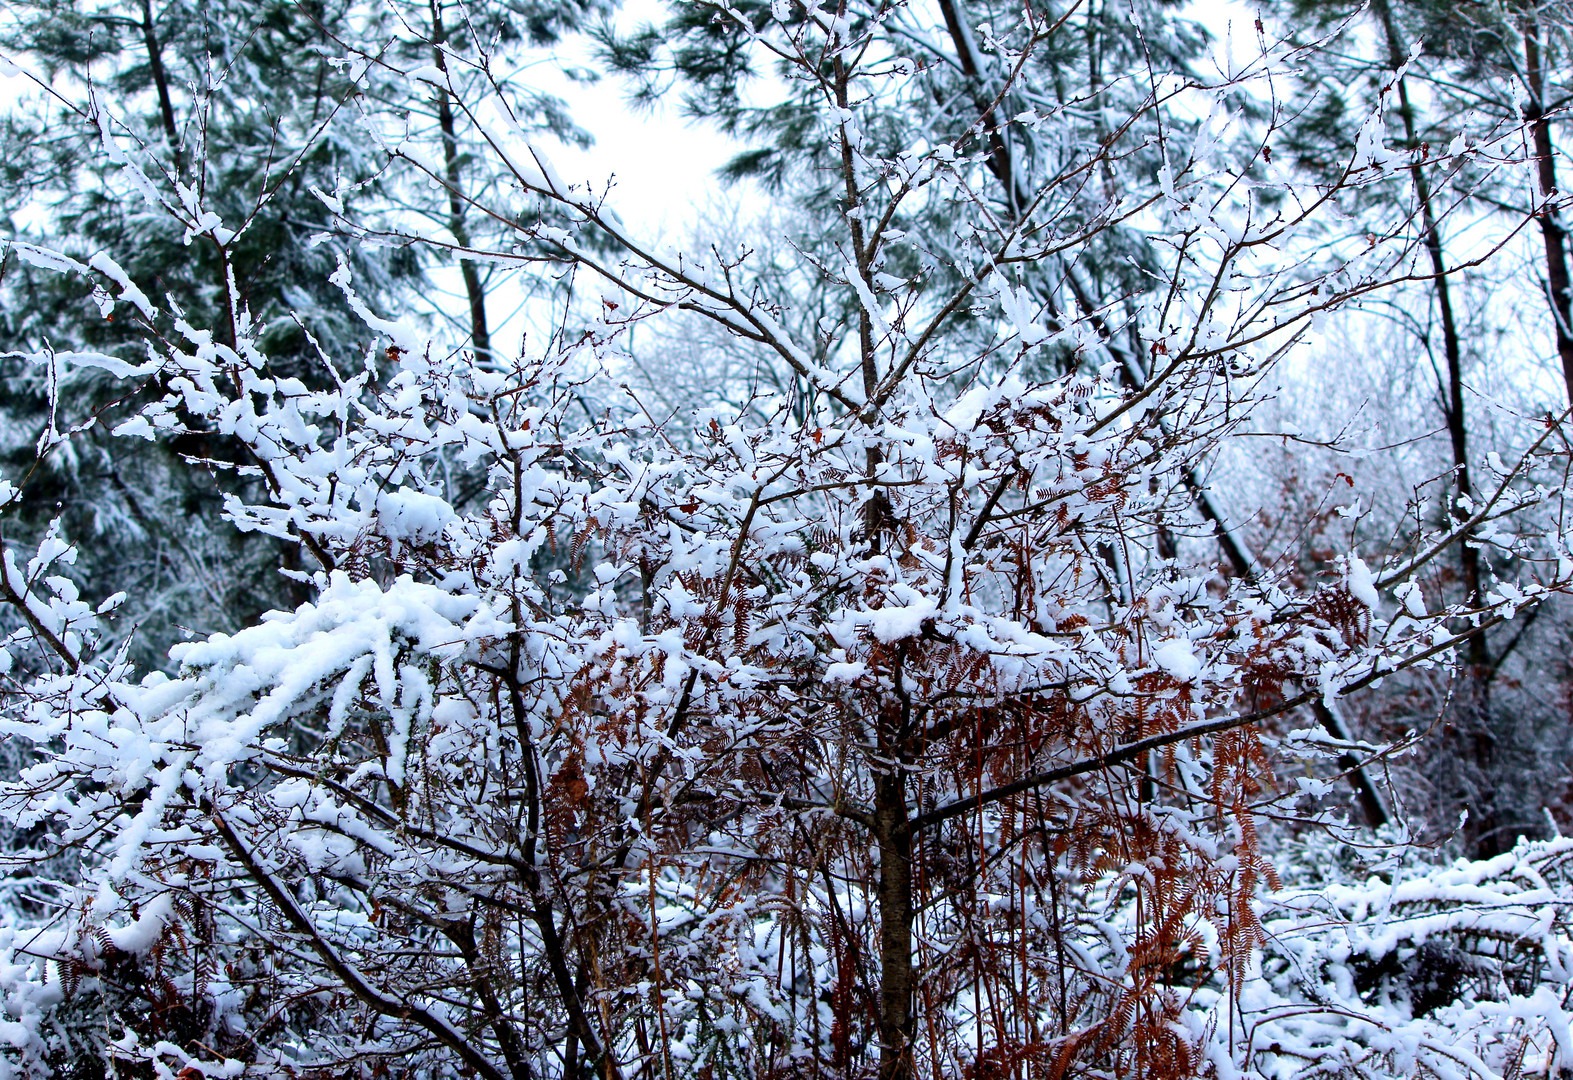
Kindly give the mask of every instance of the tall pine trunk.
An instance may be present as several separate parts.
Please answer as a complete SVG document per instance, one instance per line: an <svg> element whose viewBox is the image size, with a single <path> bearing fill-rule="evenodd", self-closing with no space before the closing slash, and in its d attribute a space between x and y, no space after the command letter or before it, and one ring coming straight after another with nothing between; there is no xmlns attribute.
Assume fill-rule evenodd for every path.
<svg viewBox="0 0 1573 1080"><path fill-rule="evenodd" d="M1543 59L1538 22L1530 20L1524 30L1525 67L1529 98L1524 115L1530 126L1542 202L1537 214L1543 237L1549 303L1553 320L1555 341L1562 369L1569 402L1573 404L1573 289L1567 264L1566 233L1553 197L1557 192L1553 140L1544 95Z"/></svg>
<svg viewBox="0 0 1573 1080"><path fill-rule="evenodd" d="M1446 375L1442 404L1449 438L1455 484L1451 510L1455 523L1464 524L1472 515L1474 494L1470 477L1467 422L1462 383L1462 344L1454 310L1449 272L1430 188L1418 159L1413 159L1410 169L1413 191L1420 215L1421 238L1431 269L1431 280L1442 332ZM1489 694L1492 666L1486 635L1482 629L1466 639L1463 683L1455 701L1453 730L1474 769L1474 791L1470 793L1468 834L1476 857L1491 857L1502 848L1501 823L1494 796L1497 740L1491 716ZM1465 602L1475 608L1483 606L1484 594L1480 552L1470 531L1461 536L1458 543L1460 576ZM1389 0L1376 0L1372 8L1381 23L1392 71L1401 71L1406 56ZM1422 147L1406 78L1395 81L1406 146L1413 153Z"/></svg>

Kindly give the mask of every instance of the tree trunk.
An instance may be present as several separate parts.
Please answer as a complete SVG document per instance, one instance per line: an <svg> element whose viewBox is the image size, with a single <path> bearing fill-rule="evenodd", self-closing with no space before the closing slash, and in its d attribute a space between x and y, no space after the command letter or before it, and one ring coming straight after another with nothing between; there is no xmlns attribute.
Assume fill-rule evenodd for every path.
<svg viewBox="0 0 1573 1080"><path fill-rule="evenodd" d="M1228 525L1195 471L1186 470L1183 477L1201 515L1212 525L1219 545L1236 576L1248 581L1257 579L1256 558ZM996 119L996 110L985 102L988 87L978 98L983 123L990 140L989 168L1003 188L1008 204L1017 214L1023 211L1012 150ZM1345 753L1339 759L1340 767L1346 772L1368 824L1374 828L1387 824L1391 818L1379 788L1353 754ZM941 10L964 74L976 81L980 76L976 49L960 0L941 0ZM1111 355L1120 362L1120 369L1130 385L1139 385L1142 376L1095 313L1096 306L1072 271L1065 276L1083 314L1090 317ZM1338 717L1319 702L1314 709L1318 721L1335 738L1347 742L1349 733ZM1166 539L1172 547L1172 537L1160 528L1160 557L1173 557L1162 549Z"/></svg>
<svg viewBox="0 0 1573 1080"><path fill-rule="evenodd" d="M459 248L471 248L471 239L466 225L464 200L461 194L462 168L456 134L456 124L449 93L446 88L439 88L437 96L439 126L441 130L449 208L449 230ZM493 358L485 306L485 293L476 262L472 259L460 257L459 266L469 305L472 347L477 362L486 363ZM435 66L446 75L447 71L444 48L446 35L441 13L440 0L430 0L433 33L432 41Z"/></svg>
<svg viewBox="0 0 1573 1080"><path fill-rule="evenodd" d="M1470 759L1475 774L1466 795L1471 810L1469 831L1476 858L1498 854L1500 825L1495 807L1495 738L1488 699L1491 665L1487 640L1483 629L1466 639L1464 683L1454 705L1455 722L1450 727ZM1450 510L1455 521L1466 521L1472 513L1473 499L1467 452L1467 425L1461 375L1461 341L1453 309L1448 271L1429 186L1418 159L1409 168L1421 219L1422 239L1429 260L1442 331L1447 374L1443 405L1453 459L1456 493ZM1460 568L1466 603L1477 608L1483 605L1481 554L1468 533L1459 540ZM1406 59L1389 0L1376 0L1373 9L1381 22L1388 49L1388 60L1396 73ZM1406 141L1411 152L1421 147L1406 79L1398 77L1396 86Z"/></svg>
<svg viewBox="0 0 1573 1080"><path fill-rule="evenodd" d="M1550 125L1545 109L1541 50L1538 23L1532 20L1525 28L1524 39L1526 78L1530 94L1524 117L1530 124L1542 201L1538 215L1544 243L1549 303L1552 310L1555 341L1561 364L1569 402L1573 404L1573 286L1570 281L1566 250L1566 234L1553 198L1557 191L1554 154Z"/></svg>
<svg viewBox="0 0 1573 1080"><path fill-rule="evenodd" d="M161 119L173 158L174 172L178 175L181 168L181 158L178 130L169 89L167 73L163 64L161 46L154 29L150 0L141 0L141 29L148 54L150 69L159 103Z"/></svg>
<svg viewBox="0 0 1573 1080"><path fill-rule="evenodd" d="M1422 242L1431 265L1433 286L1438 306L1447 372L1444 406L1454 465L1457 496L1452 509L1457 520L1468 519L1467 501L1473 498L1467 455L1467 431L1461 372L1461 342L1453 309L1449 277L1429 186L1419 162L1410 165L1411 179L1421 216ZM1479 552L1465 537L1460 543L1462 574L1468 603L1478 604L1481 597ZM1377 0L1374 8L1382 22L1391 63L1395 71L1402 67L1405 57L1388 0ZM1405 78L1396 80L1407 146L1414 151L1421 145ZM1487 662L1483 635L1472 636L1468 648L1471 664Z"/></svg>
<svg viewBox="0 0 1573 1080"><path fill-rule="evenodd" d="M910 1080L913 1074L911 1045L915 1019L912 1008L914 985L912 946L913 895L912 886L912 837L908 827L904 774L897 767L877 781L874 812L875 834L880 857L878 893L880 916L880 1013L879 1018L880 1080Z"/></svg>

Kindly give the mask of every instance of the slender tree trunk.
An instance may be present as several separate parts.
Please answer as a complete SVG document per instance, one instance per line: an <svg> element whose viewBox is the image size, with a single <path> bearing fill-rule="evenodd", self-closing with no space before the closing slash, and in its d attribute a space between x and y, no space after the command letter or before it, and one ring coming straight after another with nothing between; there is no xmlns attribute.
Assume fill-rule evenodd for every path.
<svg viewBox="0 0 1573 1080"><path fill-rule="evenodd" d="M1421 219L1422 241L1431 266L1433 287L1440 318L1447 375L1443 404L1454 468L1456 491L1451 510L1454 521L1466 521L1472 513L1473 499L1467 448L1467 423L1462 384L1462 344L1454 312L1447 266L1428 181L1418 160L1409 169ZM1472 811L1469 826L1477 858L1497 854L1501 843L1499 816L1495 808L1496 739L1490 715L1489 694L1491 663L1486 634L1482 630L1466 639L1464 685L1454 708L1475 772L1471 792L1467 792ZM1472 536L1466 533L1459 542L1461 580L1468 605L1481 607L1484 599L1481 558ZM1388 49L1388 61L1396 72L1406 59L1389 0L1375 0L1373 10L1380 20ZM1421 147L1406 78L1397 78L1399 110L1409 150Z"/></svg>
<svg viewBox="0 0 1573 1080"><path fill-rule="evenodd" d="M141 29L160 110L161 121L171 154L173 173L178 176L182 168L182 154L167 72L162 59L162 46L156 34L150 0L141 0ZM210 239L219 253L215 271L217 292L222 309L220 323L215 329L219 343L234 348L237 338L235 311L242 298L234 295L229 252L216 236L210 234Z"/></svg>
<svg viewBox="0 0 1573 1080"><path fill-rule="evenodd" d="M1461 341L1453 308L1449 276L1429 185L1421 165L1416 161L1409 170L1421 217L1422 241L1432 268L1432 279L1441 325L1448 384L1444 389L1446 418L1454 466L1457 497L1452 510L1458 520L1468 519L1467 501L1473 498L1467 451L1467 429L1461 370ZM1465 538L1460 544L1462 574L1468 602L1476 605L1481 597L1479 551ZM1389 0L1376 0L1374 8L1382 23L1391 63L1396 72L1405 59ZM1406 79L1397 79L1401 115L1408 147L1412 150L1421 147ZM1483 636L1477 634L1470 639L1469 654L1472 663L1487 661Z"/></svg>
<svg viewBox="0 0 1573 1080"><path fill-rule="evenodd" d="M1566 249L1566 232L1553 199L1557 192L1554 152L1549 118L1545 111L1543 64L1538 22L1531 19L1524 31L1526 77L1530 93L1525 119L1529 121L1543 203L1538 214L1544 245L1549 301L1552 311L1555 340L1563 372L1569 402L1573 404L1573 285L1570 280Z"/></svg>
<svg viewBox="0 0 1573 1080"><path fill-rule="evenodd" d="M911 849L904 774L898 761L876 781L873 830L879 854L877 901L880 923L880 1003L877 1030L880 1052L879 1080L908 1080L912 1075L911 1041L914 1028L912 934L913 900ZM843 123L840 136L846 222L849 227L853 264L848 271L859 276L867 296L878 296L873 280L873 251L868 242L861 217L862 204L851 140ZM872 316L865 303L859 305L858 328L861 375L865 402L875 398L880 376L874 342ZM882 487L874 486L862 512L870 555L879 552L891 504ZM837 106L849 109L849 71L839 53L832 64ZM877 477L883 456L872 446L865 451L865 473L871 481ZM870 424L878 420L875 408L865 409L864 420ZM837 15L846 16L843 1Z"/></svg>
<svg viewBox="0 0 1573 1080"><path fill-rule="evenodd" d="M879 1080L909 1080L913 1074L912 1046L915 1018L912 1007L914 988L912 923L913 917L912 837L909 830L904 776L898 766L878 779L875 796L875 836L880 856L878 894L880 917L880 1012L878 1030L880 1049Z"/></svg>
<svg viewBox="0 0 1573 1080"><path fill-rule="evenodd" d="M1454 468L1457 496L1451 508L1458 521L1470 517L1469 502L1473 497L1467 449L1467 425L1461 373L1461 343L1453 308L1447 267L1429 190L1419 164L1410 169L1422 217L1423 243L1431 263L1433 283L1441 324L1447 378L1445 412ZM1460 558L1467 601L1477 605L1481 596L1481 581L1478 549L1466 538L1460 542ZM1399 80L1399 91L1410 144L1417 144L1405 80ZM1485 660L1485 644L1482 634L1470 638L1469 652L1472 662Z"/></svg>
<svg viewBox="0 0 1573 1080"><path fill-rule="evenodd" d="M175 174L180 173L181 161L179 137L166 70L163 63L161 45L155 32L150 0L141 0L141 27L144 43L148 53L150 69L159 103L162 123L173 157Z"/></svg>
<svg viewBox="0 0 1573 1080"><path fill-rule="evenodd" d="M465 218L465 207L462 195L462 163L457 142L455 117L447 88L439 88L437 94L438 116L442 139L449 208L449 230L459 247L468 249L472 246ZM477 362L484 363L493 359L485 303L485 293L475 261L461 256L459 264L470 312L472 346ZM432 41L435 66L446 75L447 69L444 49L446 37L441 10L441 0L429 0L433 31Z"/></svg>
<svg viewBox="0 0 1573 1080"><path fill-rule="evenodd" d="M558 927L557 916L538 867L536 843L540 833L543 794L527 712L517 676L522 660L522 644L517 634L509 645L509 702L524 764L525 795L527 811L521 856L517 868L521 881L531 898L530 916L540 936L541 946L566 1015L569 1047L575 1056L580 1046L595 1065L601 1080L623 1080L609 1047L602 1043L590 1019L581 990L571 969L567 949ZM512 614L517 624L523 621L517 597L514 598Z"/></svg>

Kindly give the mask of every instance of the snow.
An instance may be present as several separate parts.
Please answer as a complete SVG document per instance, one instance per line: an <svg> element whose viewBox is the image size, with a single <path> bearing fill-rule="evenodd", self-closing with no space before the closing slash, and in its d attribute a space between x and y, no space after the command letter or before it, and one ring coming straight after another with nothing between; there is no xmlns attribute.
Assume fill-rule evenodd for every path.
<svg viewBox="0 0 1573 1080"><path fill-rule="evenodd" d="M101 965L112 950L196 980L188 941L211 951L211 1002L229 1002L237 1033L264 1041L280 1001L366 1003L323 1010L286 1044L304 1068L371 1053L422 1074L452 1072L459 1044L489 1062L501 1024L546 1047L566 1029L547 951L558 932L610 934L590 1017L669 1018L677 1057L698 1063L717 1030L741 1046L763 1029L805 1062L859 970L883 916L872 875L896 819L923 856L920 950L965 958L974 970L929 1014L953 1072L980 1072L981 964L1021 994L1022 1025L1114 1056L1076 1067L1121 1074L1121 1001L1137 1001L1227 1079L1427 1075L1496 1080L1510 1037L1549 1076L1568 1053L1568 845L1526 845L1496 860L1276 886L1259 826L1293 800L1336 799L1328 761L1272 790L1271 763L1349 749L1260 722L1263 710L1339 695L1427 658L1458 609L1428 617L1413 580L1394 591L1407 616L1385 623L1374 573L1350 553L1338 588L1319 590L1250 557L1228 577L1205 555L1157 556L1153 522L1228 520L1197 474L1258 394L1229 368L1264 364L1365 262L1323 274L1287 244L1236 258L1264 229L1261 206L1319 204L1328 193L1264 173L1246 185L1220 165L1235 91L1187 87L1203 107L1190 152L1177 133L1155 178L1106 160L1117 195L1071 217L1146 230L1155 293L1122 297L1118 332L1067 293L1105 236L1061 235L1059 218L1000 222L984 152L965 138L882 160L862 133L888 93L927 109L905 61L842 107L806 116L850 162L848 180L870 204L824 220L826 246L753 255L737 245L659 256L584 184L565 181L502 97L488 101L478 128L554 224L515 226L594 285L602 309L479 369L436 330L373 312L341 257L331 278L367 347L299 377L265 354L266 329L239 318L233 338L154 307L107 253L88 259L12 244L31 265L85 277L159 324L148 353L30 352L40 371L89 368L125 385L137 413L114 429L129 438L197 428L245 449L224 505L230 523L294 546L290 607L174 647L169 676L142 677L114 644L116 603L86 604L59 526L0 564L14 618L1 646L14 661L0 732L33 755L0 795L12 821L83 846L79 881L36 883L54 906L36 947L0 933L1 1039L35 1056L64 965ZM635 326L673 353L689 343L659 335L689 314L770 376L649 409L616 363ZM1489 940L1533 974L1533 987L1484 964L1471 990L1424 1010L1414 996L1426 945L1481 948ZM953 236L894 230L869 252L847 247L905 175L956 220ZM750 32L841 54L881 24L829 16ZM162 177L159 196L188 230L231 236L197 188ZM232 1065L130 1037L122 1049L165 1070L227 1075ZM994 78L1008 40L963 24L956 34L981 78ZM1398 165L1377 114L1360 130L1358 167L1375 173ZM1052 341L1103 372L1062 378L1025 353ZM1060 1016L1015 957L1029 952L1078 1004ZM1548 586L1500 581L1490 594L1498 615L1526 609ZM420 65L406 78L463 92L456 72ZM436 171L432 148L409 143L392 160ZM874 339L864 346L824 312L850 312ZM465 954L466 936L509 975L497 980ZM969 318L933 322L948 287ZM1364 609L1359 634L1336 626L1351 597ZM1042 131L1054 102L1020 111ZM246 1000L277 992L262 1021ZM1027 237L1065 252L1030 257ZM871 401L861 362L880 369ZM157 400L132 384L158 374ZM347 203L310 188L336 216Z"/></svg>
<svg viewBox="0 0 1573 1080"><path fill-rule="evenodd" d="M1372 573L1367 566L1359 557L1352 555L1348 559L1348 566L1345 581L1351 594L1368 608L1375 610L1379 608L1380 602Z"/></svg>
<svg viewBox="0 0 1573 1080"><path fill-rule="evenodd" d="M1167 673L1181 682L1195 682L1202 673L1202 663L1195 653L1192 643L1186 638L1171 638L1157 646L1152 653L1154 662Z"/></svg>
<svg viewBox="0 0 1573 1080"><path fill-rule="evenodd" d="M439 538L456 517L452 507L441 497L401 487L397 491L378 494L376 506L379 525L384 535L392 539L408 540L419 543L429 543Z"/></svg>
<svg viewBox="0 0 1573 1080"><path fill-rule="evenodd" d="M1409 581L1401 584L1393 590L1395 596L1403 606L1404 610L1413 618L1425 618L1427 612L1419 584Z"/></svg>

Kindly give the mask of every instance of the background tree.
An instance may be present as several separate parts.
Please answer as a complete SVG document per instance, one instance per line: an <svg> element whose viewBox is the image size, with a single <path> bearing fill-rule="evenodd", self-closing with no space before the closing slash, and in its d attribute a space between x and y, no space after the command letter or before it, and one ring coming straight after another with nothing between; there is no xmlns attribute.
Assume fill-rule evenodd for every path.
<svg viewBox="0 0 1573 1080"><path fill-rule="evenodd" d="M1385 340L1432 377L1437 421L1420 415L1399 442L1445 436L1446 453L1417 484L1445 476L1454 489L1454 520L1471 517L1491 455L1510 452L1499 440L1497 415L1503 407L1560 413L1566 404L1560 361L1552 366L1559 391L1548 399L1511 373L1563 351L1563 261L1556 203L1532 194L1535 185L1554 184L1553 111L1546 87L1557 85L1563 20L1554 9L1531 5L1461 6L1382 1L1363 10L1353 5L1279 5L1287 22L1309 34L1334 34L1342 44L1304 76L1309 105L1282 145L1307 169L1332 181L1349 151L1368 134L1350 121L1386 97L1389 133L1397 142L1447 166L1455 182L1442 189L1422 168L1393 173L1390 183L1366 185L1350 210L1386 221L1402 209L1427 248L1424 280L1384 301L1396 331ZM1428 727L1439 714L1448 737L1434 744L1424 772L1429 779L1409 795L1439 830L1451 830L1462 808L1470 814L1462 838L1467 849L1483 857L1508 848L1519 834L1540 835L1545 825L1540 791L1565 782L1556 758L1566 732L1557 690L1542 683L1525 699L1511 672L1522 654L1541 655L1563 636L1560 606L1550 605L1541 624L1472 639L1460 682L1433 687L1433 695L1370 699L1371 716L1386 713L1399 728ZM1513 558L1510 552L1474 536L1462 540L1453 563L1426 586L1437 593L1482 597ZM1496 182L1481 182L1490 165L1471 152L1498 132L1517 128L1521 121L1536 174L1498 173ZM1440 220L1460 200L1471 207L1471 228L1450 233ZM1482 282L1481 257L1499 243L1508 247L1496 274ZM1526 275L1543 283L1539 305L1512 296ZM1539 219L1538 253L1514 239L1525 222ZM1368 534L1393 527L1392 513L1379 509ZM1410 501L1396 492L1392 509ZM1525 786L1526 770L1542 778ZM1358 472L1360 461L1337 466Z"/></svg>
<svg viewBox="0 0 1573 1080"><path fill-rule="evenodd" d="M987 152L992 184L974 193L1004 218L1045 217L1052 212L1084 223L1108 207L1113 171L1096 165L1111 151L1134 172L1157 172L1162 158L1151 118L1139 108L1151 85L1131 73L1151 69L1182 78L1205 48L1206 35L1171 4L1143 4L1135 14L1097 4L1047 5L1039 18L1024 23L1013 9L945 1L935 13L902 6L845 10L867 42L866 63L882 62L914 72L900 105L869 116L859 134L878 153L894 158L948 145L957 153ZM816 87L791 75L793 60L782 54L797 28L815 15L799 5L778 25L764 2L739 8L745 19L728 18L716 4L674 3L668 24L599 35L608 67L631 78L636 103L679 92L689 115L715 124L745 145L724 172L732 180L752 179L804 208L791 242L816 253L856 197L841 181L842 151L816 119ZM1075 271L1086 296L1115 297L1147 289L1142 264L1153 257L1140 230L1110 220ZM912 265L896 264L864 270L915 279L936 290L955 283L943 278L951 241L964 242L965 212L938 199L904 201L884 228L925 235L940 255ZM1016 286L1041 299L1055 293L1068 272L1062 260L1022 258L1004 268ZM855 308L828 319L814 336L831 338L831 350L865 332ZM1048 371L1069 371L1077 359L1048 347L1033 356ZM1028 207L1027 194L1052 184L1058 201L1053 206ZM766 73L783 89L750 91ZM996 327L982 319L973 328L986 342ZM1121 116L1131 127L1109 129L1105 116ZM843 253L820 257L836 266Z"/></svg>
<svg viewBox="0 0 1573 1080"><path fill-rule="evenodd" d="M6 115L6 200L20 216L14 237L57 245L86 260L101 249L123 252L125 273L221 344L235 345L238 317L254 320L279 374L299 376L315 369L312 338L344 350L359 333L329 298L333 255L310 241L328 219L312 188L349 194L374 181L383 166L341 123L352 85L331 60L352 16L349 5L88 5L52 2L12 6L4 44L33 63L45 82ZM75 570L93 596L109 594L106 575L123 571L128 555L138 567L138 656L158 657L184 626L200 631L237 628L268 607L299 601L277 572L283 550L214 523L225 490L237 491L237 449L200 431L142 451L109 435L127 391L90 370L68 373L56 426L63 429L105 410L105 422L44 460L27 481L38 489L10 530L32 536L59 514L79 536L100 537ZM100 289L97 311L88 285L31 267L12 253L5 282L9 342L49 342L56 350L119 350L139 335ZM5 395L14 430L25 433L6 448L14 465L30 462L55 389L32 366L12 359ZM367 287L382 297L416 266L392 251L355 255ZM137 191L124 164L101 149L111 116L128 154L158 184L180 214ZM169 455L207 458L210 475L183 468Z"/></svg>
<svg viewBox="0 0 1573 1080"><path fill-rule="evenodd" d="M55 564L94 605L120 592L120 619L99 627L101 648L124 644L145 669L165 666L172 642L213 632L236 632L269 609L294 607L311 594L300 578L317 560L294 539L238 528L223 516L229 499L258 499L268 464L243 442L200 421L133 440L111 434L146 402L179 390L161 373L126 381L83 359L137 349L146 338L138 306L114 300L131 282L189 329L163 328L177 347L199 353L249 343L273 379L319 389L335 385L334 361L350 368L384 362L330 276L344 259L363 293L381 305L406 302L442 271L439 249L336 243L331 237L345 213L373 221L431 210L432 192L395 169L365 128L368 115L421 126L421 110L439 113L431 83L407 78L404 68L432 64L431 36L421 20L443 14L429 5L397 11L350 3L181 4L23 3L0 14L0 48L36 77L0 114L7 150L0 172L9 245L0 255L0 409L7 419L0 449L19 488L3 510L6 540L35 545L61 528L85 542L69 566ZM102 995L84 995L53 1018L63 1036L48 1058L55 1075L104 1075L108 1018L148 1035L224 1041L215 1012L195 1013L171 999L157 974L128 961L99 969ZM42 830L6 822L0 840L14 862L4 884L5 913L35 917L48 909L39 882L76 880L82 866L74 853L37 859ZM547 42L582 8L517 3L469 9L484 39L514 50ZM116 254L116 279L95 282L59 275L56 260L39 265L41 244L88 263ZM534 128L578 138L558 102L538 94L516 96ZM6 742L0 775L14 777L30 759L15 741ZM291 1023L310 1026L326 1009L309 1003L282 1006ZM466 184L482 182L460 154L451 159ZM13 676L33 670L23 655ZM40 346L53 359L34 364Z"/></svg>
<svg viewBox="0 0 1573 1080"><path fill-rule="evenodd" d="M322 243L345 213L370 221L391 213L436 215L466 247L465 201L491 181L476 174L470 134L444 103L445 90L405 74L480 41L505 50L546 43L588 9L574 4L502 3L469 8L457 35L442 20L461 18L457 8L431 4L387 8L346 3L108 5L41 0L10 7L0 44L32 65L41 82L3 120L8 153L0 179L17 239L56 247L85 260L101 250L119 252L126 276L222 346L234 347L244 320L258 328L260 346L277 376L321 383L320 354L347 356L366 346L364 326L347 314L330 275L345 257L366 296L379 304L410 295L446 257L407 246ZM89 596L108 596L111 578L134 586L135 656L154 664L185 631L236 630L269 608L297 604L306 594L277 570L302 571L293 546L217 524L225 496L250 491L256 468L241 446L199 430L139 447L108 435L125 413L127 390L96 371L62 364L54 377L12 357L3 401L16 433L5 451L31 497L11 510L10 532L34 540L56 515L89 544L73 571ZM138 336L102 290L36 268L12 253L1 276L8 341L69 351L116 351ZM362 126L366 114L440 127L446 172L437 192L388 168L388 159ZM582 139L557 101L539 93L516 97L528 127ZM482 280L471 261L459 267L473 313L465 334L483 355L489 349ZM102 413L102 421L29 468L40 429L72 427ZM205 459L206 469L188 470L171 457ZM132 186L138 170L153 180L159 192ZM155 380L139 392L154 395L169 389ZM104 152L105 139L124 144L120 154ZM128 555L141 573L123 578Z"/></svg>

